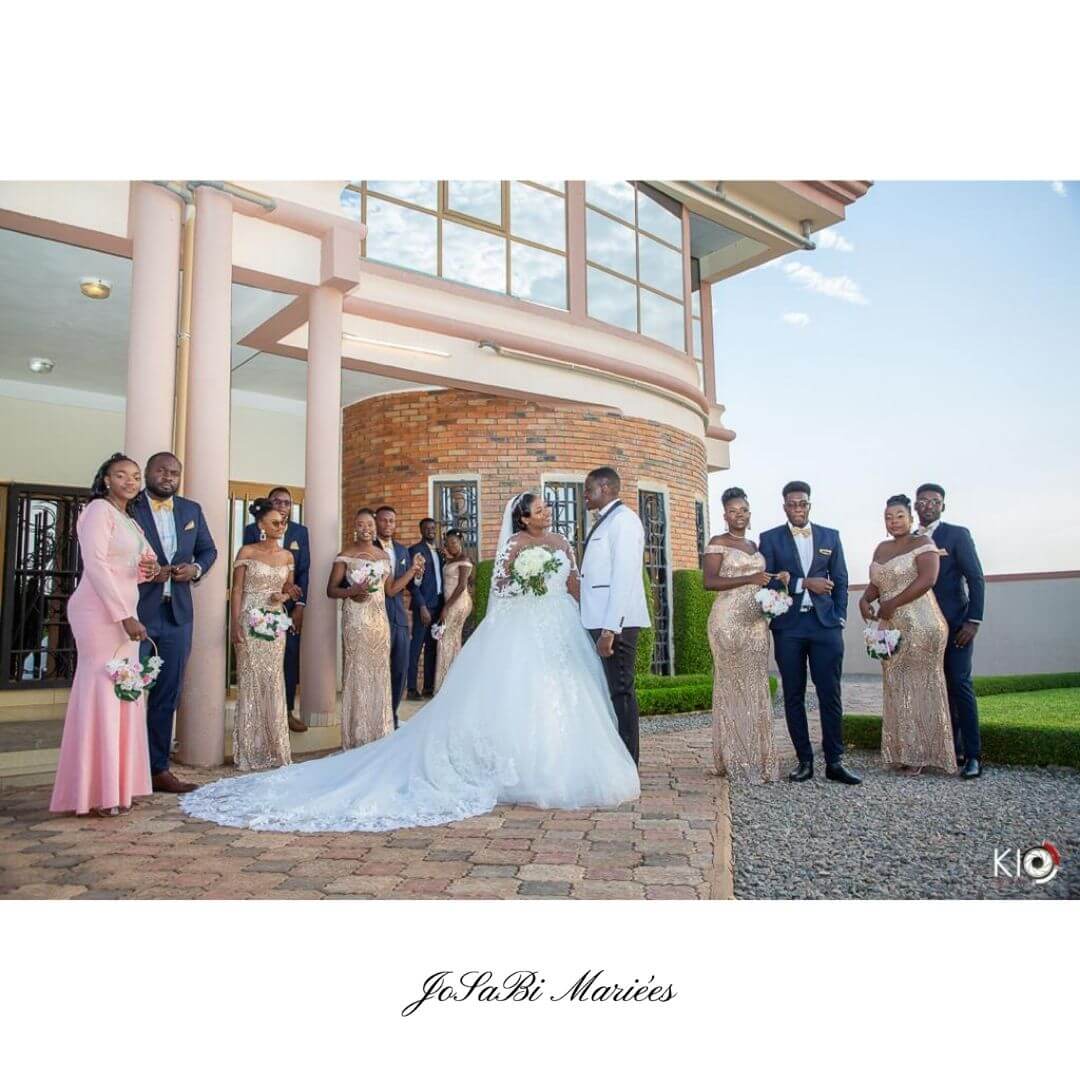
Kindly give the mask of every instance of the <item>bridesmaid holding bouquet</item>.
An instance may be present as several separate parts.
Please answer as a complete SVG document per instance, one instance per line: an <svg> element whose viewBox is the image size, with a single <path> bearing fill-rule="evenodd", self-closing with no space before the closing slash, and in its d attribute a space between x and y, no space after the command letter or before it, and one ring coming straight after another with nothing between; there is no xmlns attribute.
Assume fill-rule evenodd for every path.
<svg viewBox="0 0 1080 1080"><path fill-rule="evenodd" d="M77 648L77 664L65 717L60 754L50 805L51 811L109 816L130 810L134 797L151 793L144 693L133 700L121 700L106 666L114 660L127 660L136 668L139 664L139 643L147 637L146 629L137 618L138 584L156 575L158 568L152 549L131 514L131 502L141 491L141 469L133 460L118 452L101 465L93 480L90 498L76 525L84 572L66 607Z"/></svg>

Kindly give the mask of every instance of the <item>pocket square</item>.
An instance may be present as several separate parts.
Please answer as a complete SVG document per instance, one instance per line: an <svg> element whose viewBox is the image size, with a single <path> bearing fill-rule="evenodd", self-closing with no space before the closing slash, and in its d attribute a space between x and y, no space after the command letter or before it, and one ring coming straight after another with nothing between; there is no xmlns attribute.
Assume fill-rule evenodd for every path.
<svg viewBox="0 0 1080 1080"><path fill-rule="evenodd" d="M293 541L289 546L290 550L299 551L299 545L297 541Z"/></svg>
<svg viewBox="0 0 1080 1080"><path fill-rule="evenodd" d="M832 553L832 549L824 548L820 548L822 549L818 549L818 553L823 556L830 556Z"/></svg>
<svg viewBox="0 0 1080 1080"><path fill-rule="evenodd" d="M195 522L190 520L184 528L184 531L194 530L195 526Z"/></svg>

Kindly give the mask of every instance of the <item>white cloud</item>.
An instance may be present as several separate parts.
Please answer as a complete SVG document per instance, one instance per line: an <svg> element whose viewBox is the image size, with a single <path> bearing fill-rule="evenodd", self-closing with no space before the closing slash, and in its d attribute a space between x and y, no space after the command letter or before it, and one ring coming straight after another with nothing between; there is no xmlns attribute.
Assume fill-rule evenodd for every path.
<svg viewBox="0 0 1080 1080"><path fill-rule="evenodd" d="M811 291L851 303L862 305L870 304L859 285L847 275L827 276L807 265L796 261L784 264L783 268L790 280Z"/></svg>
<svg viewBox="0 0 1080 1080"><path fill-rule="evenodd" d="M1054 193L1061 197L1067 197L1067 190L1063 181L1059 180L1051 181L1051 187Z"/></svg>
<svg viewBox="0 0 1080 1080"><path fill-rule="evenodd" d="M804 327L810 323L810 317L807 313L799 312L789 312L782 315L782 321L790 325L798 327Z"/></svg>
<svg viewBox="0 0 1080 1080"><path fill-rule="evenodd" d="M826 229L816 235L815 240L819 249L824 250L834 250L844 253L854 252L855 248L851 242L832 229Z"/></svg>

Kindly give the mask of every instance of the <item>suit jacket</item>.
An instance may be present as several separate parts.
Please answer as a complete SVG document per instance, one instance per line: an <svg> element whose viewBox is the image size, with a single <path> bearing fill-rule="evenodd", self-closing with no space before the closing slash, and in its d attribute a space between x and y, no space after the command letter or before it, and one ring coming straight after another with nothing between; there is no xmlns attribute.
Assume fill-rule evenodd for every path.
<svg viewBox="0 0 1080 1080"><path fill-rule="evenodd" d="M771 620L770 628L775 632L794 627L800 616L799 612L802 602L802 593L794 592L799 578L807 577L827 577L835 585L830 595L810 594L814 611L821 624L828 628L840 628L847 615L848 593L848 576L840 536L837 530L812 523L812 560L809 572L804 572L794 539L787 524L780 526L766 531L759 536L759 548L765 559L767 572L774 573L786 570L791 576L790 588L794 602L788 612Z"/></svg>
<svg viewBox="0 0 1080 1080"><path fill-rule="evenodd" d="M284 537L284 547L292 553L294 561L294 582L301 590L301 601L306 602L308 598L308 589L310 562L309 534L306 526L290 521ZM245 527L243 535L243 544L250 544L260 542L258 523L252 522ZM285 604L286 610L292 610L293 603Z"/></svg>
<svg viewBox="0 0 1080 1080"><path fill-rule="evenodd" d="M940 569L933 591L939 606L951 630L957 630L966 620L982 621L984 613L985 583L983 572L971 534L967 528L942 522L934 529L933 538L940 554Z"/></svg>
<svg viewBox="0 0 1080 1080"><path fill-rule="evenodd" d="M173 496L173 512L178 546L170 564L197 563L205 576L216 560L217 551L199 503L178 496ZM168 564L148 497L144 492L136 502L135 517L155 552L159 562L163 566ZM138 617L143 623L156 621L162 605L164 583L146 582L139 585ZM171 582L172 610L175 621L183 626L193 620L192 583L175 581Z"/></svg>
<svg viewBox="0 0 1080 1080"><path fill-rule="evenodd" d="M394 596L387 596L385 600L387 615L391 627L408 627L408 618L404 601L405 589ZM392 578L400 578L408 569L411 564L408 547L394 540L392 544L392 551L386 552L391 558L393 566ZM386 550L382 541L376 539L376 544Z"/></svg>
<svg viewBox="0 0 1080 1080"><path fill-rule="evenodd" d="M609 510L590 533L586 545L580 570L582 623L586 629L606 629L618 633L626 628L650 626L643 576L644 531L640 518L624 503Z"/></svg>
<svg viewBox="0 0 1080 1080"><path fill-rule="evenodd" d="M416 554L421 554L426 561L423 575L419 586L414 580L408 587L412 601L412 610L416 613L421 605L427 607L433 614L441 609L443 601L432 565L432 555L425 541L421 541L407 549L409 563ZM441 580L443 561L441 554L437 553Z"/></svg>

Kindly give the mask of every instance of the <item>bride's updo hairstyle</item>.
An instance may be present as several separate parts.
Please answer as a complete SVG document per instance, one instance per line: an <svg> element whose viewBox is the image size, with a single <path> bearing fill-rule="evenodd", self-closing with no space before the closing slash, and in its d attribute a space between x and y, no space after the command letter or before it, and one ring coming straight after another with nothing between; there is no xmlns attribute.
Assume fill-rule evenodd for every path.
<svg viewBox="0 0 1080 1080"><path fill-rule="evenodd" d="M886 509L895 506L901 506L905 508L910 515L912 505L911 500L904 494L899 494L888 497L886 504Z"/></svg>
<svg viewBox="0 0 1080 1080"><path fill-rule="evenodd" d="M514 533L526 530L527 519L531 517L533 505L538 496L532 492L525 492L518 496L512 507L512 521Z"/></svg>

